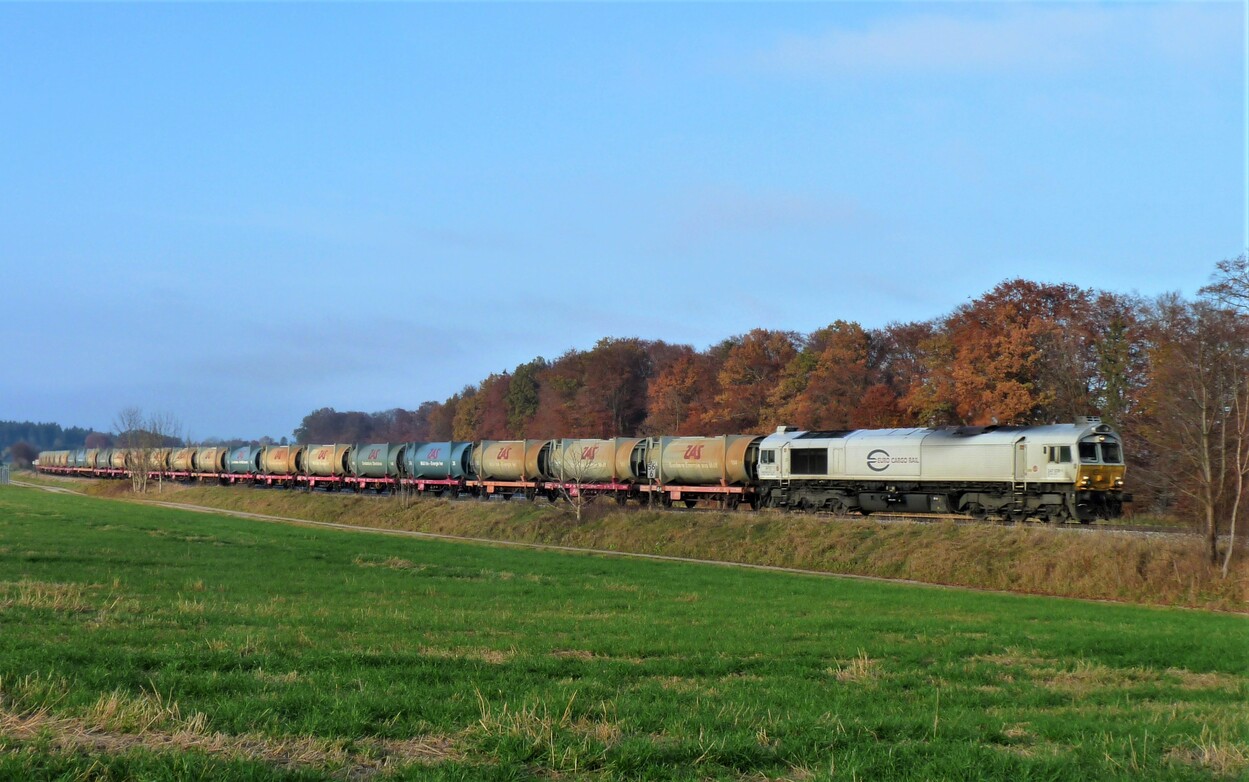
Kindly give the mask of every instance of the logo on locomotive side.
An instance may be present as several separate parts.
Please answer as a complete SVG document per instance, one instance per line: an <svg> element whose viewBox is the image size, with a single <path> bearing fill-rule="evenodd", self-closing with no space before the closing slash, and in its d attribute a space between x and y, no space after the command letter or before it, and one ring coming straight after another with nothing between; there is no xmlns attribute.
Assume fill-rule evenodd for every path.
<svg viewBox="0 0 1249 782"><path fill-rule="evenodd" d="M877 449L870 452L867 456L867 465L869 469L878 472L882 472L888 468L891 462L888 452L882 449Z"/></svg>
<svg viewBox="0 0 1249 782"><path fill-rule="evenodd" d="M893 457L888 452L883 449L875 449L867 454L866 463L868 468L876 472L882 472L888 469L891 465L904 464L919 464L919 458L914 456Z"/></svg>
<svg viewBox="0 0 1249 782"><path fill-rule="evenodd" d="M686 448L683 458L686 460L697 460L702 458L703 444L699 444L697 445L691 445Z"/></svg>

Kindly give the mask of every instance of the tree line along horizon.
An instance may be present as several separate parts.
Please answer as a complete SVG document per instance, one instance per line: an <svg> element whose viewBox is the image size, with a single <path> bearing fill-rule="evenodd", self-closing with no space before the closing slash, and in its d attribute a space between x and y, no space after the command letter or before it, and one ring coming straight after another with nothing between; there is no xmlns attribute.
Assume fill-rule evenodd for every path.
<svg viewBox="0 0 1249 782"><path fill-rule="evenodd" d="M808 334L759 327L699 351L690 346L636 338L605 337L588 350L570 350L552 361L540 357L467 386L445 400L371 413L323 408L308 413L293 434L296 442L381 442L742 433L765 433L780 425L811 429L848 429L1002 423L1033 424L1069 421L1080 415L1096 414L1124 434L1137 510L1184 509L1226 515L1249 472L1249 266L1244 255L1217 263L1209 284L1192 300L1173 293L1154 298L1019 279L1007 280L947 315L922 322L894 322L873 330L843 319ZM67 430L59 441L28 442L35 450L75 446ZM81 444L108 447L109 435L88 431Z"/></svg>

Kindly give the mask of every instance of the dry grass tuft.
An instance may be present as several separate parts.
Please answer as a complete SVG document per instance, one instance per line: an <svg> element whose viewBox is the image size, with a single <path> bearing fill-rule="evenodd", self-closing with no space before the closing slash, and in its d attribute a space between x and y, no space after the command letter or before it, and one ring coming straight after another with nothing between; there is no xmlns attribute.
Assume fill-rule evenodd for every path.
<svg viewBox="0 0 1249 782"><path fill-rule="evenodd" d="M87 587L81 584L44 582L27 580L0 583L0 609L12 607L20 607L70 613L88 612L95 608L87 596Z"/></svg>
<svg viewBox="0 0 1249 782"><path fill-rule="evenodd" d="M551 656L560 659L574 659L586 661L594 659L596 656L594 652L587 650L561 649L557 649L551 651Z"/></svg>
<svg viewBox="0 0 1249 782"><path fill-rule="evenodd" d="M1184 690L1221 690L1228 691L1235 690L1243 685L1239 678L1227 674L1215 672L1205 672L1199 673L1177 668L1170 668L1165 671L1164 677L1174 681Z"/></svg>
<svg viewBox="0 0 1249 782"><path fill-rule="evenodd" d="M114 690L111 694L103 695L88 709L83 721L87 726L111 732L145 733L156 729L165 728L198 734L203 732L207 723L207 717L198 711L184 718L176 702L166 700L158 691L144 692L137 696L130 695L121 690Z"/></svg>
<svg viewBox="0 0 1249 782"><path fill-rule="evenodd" d="M591 762L601 758L608 744L617 740L621 734L619 724L608 717L613 708L608 704L601 704L598 710L602 719L592 719L588 714L573 719L575 691L560 712L552 712L545 703L524 703L515 708L505 702L497 708L476 691L481 717L471 732L483 739L505 738L524 742L554 770L581 771Z"/></svg>
<svg viewBox="0 0 1249 782"><path fill-rule="evenodd" d="M1204 768L1220 776L1230 776L1237 775L1249 768L1249 749L1224 736L1217 736L1208 726L1203 728L1201 734L1188 745L1173 748L1165 755L1170 761Z"/></svg>
<svg viewBox="0 0 1249 782"><path fill-rule="evenodd" d="M869 681L875 679L877 675L877 661L869 658L865 651L860 649L856 657L843 662L839 661L835 668L830 668L826 671L837 680L842 682L863 681Z"/></svg>
<svg viewBox="0 0 1249 782"><path fill-rule="evenodd" d="M358 556L353 559L353 564L362 567L379 567L397 570L422 570L426 566L416 564L408 560L397 557L390 557L382 560L376 559L370 559L362 556Z"/></svg>
<svg viewBox="0 0 1249 782"><path fill-rule="evenodd" d="M18 741L38 740L64 751L74 752L83 750L113 754L123 753L136 749L158 752L179 752L190 750L259 762L284 769L339 770L347 779L366 779L399 766L411 764L434 764L461 757L451 740L443 737L424 736L401 740L375 740L333 741L304 737L276 738L249 734L236 736L206 732L202 713L184 720L175 704L147 694L137 699L116 692L98 700L85 720L54 716L46 705L20 712L0 702L0 735Z"/></svg>
<svg viewBox="0 0 1249 782"><path fill-rule="evenodd" d="M474 660L496 665L506 663L515 657L516 649L501 650L484 647L463 647L443 648L422 646L418 651L423 656L445 659L463 659Z"/></svg>

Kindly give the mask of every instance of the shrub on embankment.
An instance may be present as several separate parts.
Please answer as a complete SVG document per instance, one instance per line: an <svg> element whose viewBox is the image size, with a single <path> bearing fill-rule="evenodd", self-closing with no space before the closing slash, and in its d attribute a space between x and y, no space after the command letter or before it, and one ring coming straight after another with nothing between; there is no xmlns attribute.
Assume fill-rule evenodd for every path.
<svg viewBox="0 0 1249 782"><path fill-rule="evenodd" d="M772 511L681 513L600 504L591 506L580 524L566 506L535 502L486 502L419 499L240 488L166 486L164 493L150 498L301 519L507 541L547 544L806 569L831 573L914 580L928 583L1037 594L1249 612L1249 551L1239 552L1228 578L1204 561L1201 541L1194 535L1129 533L1028 526L1002 527L989 524L888 523L873 519L842 519ZM90 493L129 497L117 483L90 486Z"/></svg>

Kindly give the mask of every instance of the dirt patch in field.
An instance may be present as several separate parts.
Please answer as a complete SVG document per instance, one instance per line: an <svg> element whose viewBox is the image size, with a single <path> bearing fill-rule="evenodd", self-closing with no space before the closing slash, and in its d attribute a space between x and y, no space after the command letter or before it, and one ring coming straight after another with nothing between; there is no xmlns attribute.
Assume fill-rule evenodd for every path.
<svg viewBox="0 0 1249 782"><path fill-rule="evenodd" d="M515 655L515 649L501 650L482 647L459 647L451 648L421 647L418 651L422 656L444 659L472 660L494 664L503 664L509 662Z"/></svg>
<svg viewBox="0 0 1249 782"><path fill-rule="evenodd" d="M161 752L199 751L208 754L261 762L267 765L289 769L334 769L337 777L350 780L365 780L397 766L412 764L435 764L460 758L452 741L444 737L426 736L403 740L354 740L349 750L343 743L311 738L275 738L252 735L229 735L184 729L131 732L101 728L83 720L53 716L45 708L21 714L0 706L0 734L19 741L42 740L63 751L85 750L110 754L121 754L134 750Z"/></svg>

